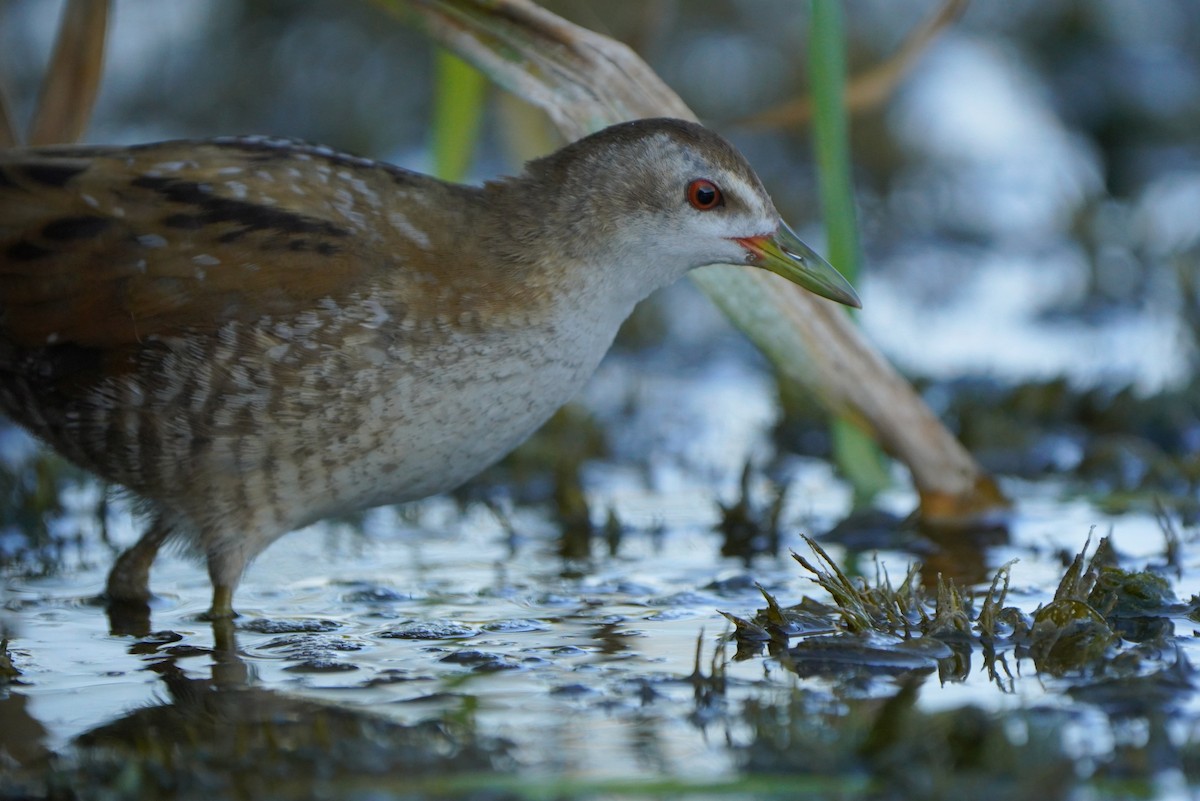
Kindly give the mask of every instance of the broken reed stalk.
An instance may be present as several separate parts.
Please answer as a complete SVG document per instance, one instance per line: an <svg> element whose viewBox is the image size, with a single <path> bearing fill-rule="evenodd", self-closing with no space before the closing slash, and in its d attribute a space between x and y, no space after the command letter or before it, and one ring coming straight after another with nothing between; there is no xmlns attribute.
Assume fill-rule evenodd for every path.
<svg viewBox="0 0 1200 801"><path fill-rule="evenodd" d="M70 0L64 8L56 43L41 89L28 141L31 146L78 142L87 126L102 78L104 49L109 11L109 0Z"/></svg>

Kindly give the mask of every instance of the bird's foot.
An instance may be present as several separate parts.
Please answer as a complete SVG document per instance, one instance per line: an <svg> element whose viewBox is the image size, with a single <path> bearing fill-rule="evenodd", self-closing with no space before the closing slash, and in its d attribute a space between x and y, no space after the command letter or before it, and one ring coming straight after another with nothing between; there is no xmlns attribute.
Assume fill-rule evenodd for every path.
<svg viewBox="0 0 1200 801"><path fill-rule="evenodd" d="M213 622L224 621L230 621L240 616L232 609L232 602L233 588L219 584L214 586L213 597L211 608L201 616L202 620Z"/></svg>

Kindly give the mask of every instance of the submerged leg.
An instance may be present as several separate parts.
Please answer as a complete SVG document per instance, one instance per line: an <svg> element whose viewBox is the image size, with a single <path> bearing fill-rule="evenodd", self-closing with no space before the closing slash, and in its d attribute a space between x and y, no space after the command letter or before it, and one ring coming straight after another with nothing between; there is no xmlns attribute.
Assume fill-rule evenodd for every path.
<svg viewBox="0 0 1200 801"><path fill-rule="evenodd" d="M110 571L107 579L105 595L110 602L123 603L146 603L150 600L149 581L150 569L161 546L171 534L171 528L157 515L151 523L150 527L136 543L119 555Z"/></svg>

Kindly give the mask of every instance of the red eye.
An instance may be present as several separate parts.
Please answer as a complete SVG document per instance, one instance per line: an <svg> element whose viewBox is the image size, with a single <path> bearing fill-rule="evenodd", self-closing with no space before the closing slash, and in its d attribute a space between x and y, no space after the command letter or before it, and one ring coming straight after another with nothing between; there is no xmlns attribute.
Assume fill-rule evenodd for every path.
<svg viewBox="0 0 1200 801"><path fill-rule="evenodd" d="M691 206L700 211L707 211L723 205L723 197L719 188L712 182L706 179L696 179L689 183L686 191L687 199Z"/></svg>

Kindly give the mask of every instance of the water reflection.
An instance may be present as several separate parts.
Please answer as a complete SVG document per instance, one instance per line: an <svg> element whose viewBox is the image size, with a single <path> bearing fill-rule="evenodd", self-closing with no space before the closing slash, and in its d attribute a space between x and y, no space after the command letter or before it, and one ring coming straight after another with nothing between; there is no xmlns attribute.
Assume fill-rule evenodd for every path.
<svg viewBox="0 0 1200 801"><path fill-rule="evenodd" d="M24 769L36 770L45 766L52 754L46 744L48 733L45 727L31 713L29 707L29 698L19 691L11 690L0 697L0 753Z"/></svg>
<svg viewBox="0 0 1200 801"><path fill-rule="evenodd" d="M162 792L174 797L244 797L301 798L326 793L344 797L368 786L375 792L410 793L423 777L441 775L476 776L512 767L509 742L480 735L469 712L409 725L398 724L348 706L319 703L230 680L227 669L233 662L218 655L211 679L189 677L172 658L156 662L147 668L159 675L167 694L166 702L140 709L77 736L73 748L89 755L87 766L67 781L110 784L116 780L145 798Z"/></svg>

